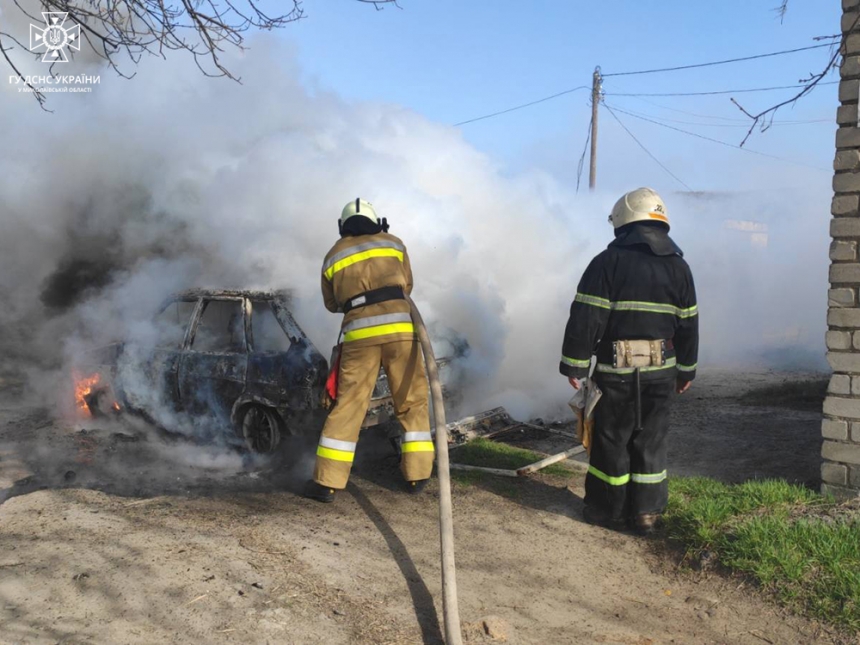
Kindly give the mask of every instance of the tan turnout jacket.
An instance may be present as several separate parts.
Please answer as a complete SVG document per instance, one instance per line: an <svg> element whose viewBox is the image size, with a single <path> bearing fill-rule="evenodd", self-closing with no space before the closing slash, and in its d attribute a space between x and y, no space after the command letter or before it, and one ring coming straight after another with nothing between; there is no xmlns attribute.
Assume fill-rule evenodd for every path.
<svg viewBox="0 0 860 645"><path fill-rule="evenodd" d="M406 247L400 239L386 232L372 235L342 237L326 255L322 269L321 284L325 307L332 312L341 312L345 302L365 292L383 287L400 286L406 295L412 294L412 274ZM345 315L342 324L342 342L356 347L376 345L399 340L414 340L414 330L407 301L398 299L355 308Z"/></svg>

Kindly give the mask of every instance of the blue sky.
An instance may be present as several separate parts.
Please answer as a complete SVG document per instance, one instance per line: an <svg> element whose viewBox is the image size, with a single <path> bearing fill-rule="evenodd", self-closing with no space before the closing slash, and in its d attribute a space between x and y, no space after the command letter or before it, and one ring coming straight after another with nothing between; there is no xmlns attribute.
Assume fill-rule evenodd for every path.
<svg viewBox="0 0 860 645"><path fill-rule="evenodd" d="M296 48L305 82L312 89L335 92L346 99L400 104L438 122L452 124L589 83L595 64L608 73L697 63L813 45L812 37L838 33L841 8L837 0L792 0L784 23L772 11L779 0L723 0L718 3L634 0L513 2L506 0L401 0L400 7L379 11L351 0L305 0L306 19L280 32ZM776 120L827 120L822 123L782 125L750 138L748 148L810 164L820 170L781 163L700 140L624 115L618 115L638 139L675 174L694 189L745 189L751 184L827 186L832 158L837 85L822 86L795 107L781 110ZM731 96L643 98L611 96L615 93L691 92L790 85L826 64L828 48L755 61L673 73L607 78L604 85L608 104L733 144L744 136L743 116L730 101ZM464 138L512 173L541 168L565 182L575 182L576 164L583 147L590 114L587 91L579 91L527 109L460 127ZM630 138L604 108L600 116L600 187L627 186L632 180L681 190ZM790 91L735 95L752 112L790 96Z"/></svg>

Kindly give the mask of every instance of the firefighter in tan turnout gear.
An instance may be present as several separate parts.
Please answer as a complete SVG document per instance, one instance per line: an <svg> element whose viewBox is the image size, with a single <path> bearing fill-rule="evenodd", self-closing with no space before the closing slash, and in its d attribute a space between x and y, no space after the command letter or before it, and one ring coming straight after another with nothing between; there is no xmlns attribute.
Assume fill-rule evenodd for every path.
<svg viewBox="0 0 860 645"><path fill-rule="evenodd" d="M341 238L327 254L323 263L321 281L325 306L329 311L344 314L341 330L342 346L337 384L337 398L324 426L318 447L313 478L306 486L305 496L324 502L333 501L336 490L345 488L354 458L358 437L381 366L386 372L397 417L404 429L401 468L409 492L420 492L431 475L434 458L434 448L429 425L428 386L422 352L414 331L409 304L403 297L412 292L413 280L408 254L402 240L388 233L387 221L379 220L370 202L358 199L345 205L339 223Z"/></svg>
<svg viewBox="0 0 860 645"><path fill-rule="evenodd" d="M615 229L615 240L589 264L579 284L565 332L560 369L576 390L583 386L580 380L588 377L593 355L597 355L593 380L603 393L595 408L591 451L585 486L585 521L609 527L622 527L625 519L630 527L645 535L651 531L667 503L667 437L672 390L683 394L695 377L698 348L698 311L692 275L680 249L669 236L669 217L661 197L649 188L641 188L626 194L616 203L609 218Z"/></svg>

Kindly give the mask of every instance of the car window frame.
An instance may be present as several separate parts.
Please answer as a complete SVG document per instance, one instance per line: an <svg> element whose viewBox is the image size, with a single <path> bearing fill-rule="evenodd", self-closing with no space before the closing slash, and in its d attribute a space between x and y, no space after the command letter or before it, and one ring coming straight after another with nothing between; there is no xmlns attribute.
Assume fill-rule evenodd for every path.
<svg viewBox="0 0 860 645"><path fill-rule="evenodd" d="M247 356L251 353L249 349L249 316L247 298L240 296L201 296L198 302L193 315L192 324L189 328L190 333L186 338L184 351L199 354L213 354L235 356ZM244 342L244 351L234 352L212 352L197 350L192 347L197 333L202 316L208 303L217 301L220 302L239 302L242 308L243 316Z"/></svg>
<svg viewBox="0 0 860 645"><path fill-rule="evenodd" d="M163 303L152 319L154 325L159 317L171 306L178 303L193 303L194 305L188 318L181 341L177 346L170 347L154 346L153 350L182 352L187 348L189 341L189 334L194 324L199 311L201 298L196 296L178 297L172 298Z"/></svg>
<svg viewBox="0 0 860 645"><path fill-rule="evenodd" d="M285 354L294 346L301 343L304 336L303 331L301 336L291 336L278 314L278 310L276 306L276 301L273 297L268 299L262 298L257 298L256 302L261 303L269 308L275 322L291 346L286 350L278 352L264 352L257 349L253 335L254 298L246 298L247 312L247 337L249 349L249 354Z"/></svg>

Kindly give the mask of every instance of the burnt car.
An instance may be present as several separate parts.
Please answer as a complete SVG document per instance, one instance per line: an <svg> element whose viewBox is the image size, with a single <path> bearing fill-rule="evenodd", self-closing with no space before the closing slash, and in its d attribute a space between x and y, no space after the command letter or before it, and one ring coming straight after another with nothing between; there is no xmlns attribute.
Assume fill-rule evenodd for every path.
<svg viewBox="0 0 860 645"><path fill-rule="evenodd" d="M143 416L160 427L206 440L231 440L243 443L252 451L265 454L275 451L284 435L319 433L325 417L324 391L329 365L291 315L287 293L250 291L194 290L180 293L167 300L152 320L142 323L135 339L103 348L90 355L88 370L103 376L85 401L92 412L107 406ZM375 425L390 419L391 399L385 376L381 371L364 426Z"/></svg>

